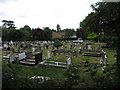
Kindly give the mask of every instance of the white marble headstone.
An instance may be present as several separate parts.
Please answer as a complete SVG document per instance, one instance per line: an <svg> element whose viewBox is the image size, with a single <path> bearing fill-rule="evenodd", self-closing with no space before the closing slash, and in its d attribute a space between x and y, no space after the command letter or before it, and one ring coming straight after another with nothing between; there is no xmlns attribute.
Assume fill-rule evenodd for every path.
<svg viewBox="0 0 120 90"><path fill-rule="evenodd" d="M15 59L14 55L10 55L10 63L12 63Z"/></svg>
<svg viewBox="0 0 120 90"><path fill-rule="evenodd" d="M71 58L68 58L67 61L67 69L69 69L69 65L71 65Z"/></svg>
<svg viewBox="0 0 120 90"><path fill-rule="evenodd" d="M47 59L51 58L50 57L50 51L47 51Z"/></svg>
<svg viewBox="0 0 120 90"><path fill-rule="evenodd" d="M13 41L11 40L10 44L14 45L13 44Z"/></svg>
<svg viewBox="0 0 120 90"><path fill-rule="evenodd" d="M8 45L6 44L4 44L3 47L8 48Z"/></svg>
<svg viewBox="0 0 120 90"><path fill-rule="evenodd" d="M91 50L92 49L90 44L89 46L88 44L88 49Z"/></svg>
<svg viewBox="0 0 120 90"><path fill-rule="evenodd" d="M70 65L71 63L71 58L68 58L67 60L67 64Z"/></svg>
<svg viewBox="0 0 120 90"><path fill-rule="evenodd" d="M21 60L26 58L25 52L23 53L18 54L18 59Z"/></svg>
<svg viewBox="0 0 120 90"><path fill-rule="evenodd" d="M35 48L33 46L32 51L33 52L35 52Z"/></svg>

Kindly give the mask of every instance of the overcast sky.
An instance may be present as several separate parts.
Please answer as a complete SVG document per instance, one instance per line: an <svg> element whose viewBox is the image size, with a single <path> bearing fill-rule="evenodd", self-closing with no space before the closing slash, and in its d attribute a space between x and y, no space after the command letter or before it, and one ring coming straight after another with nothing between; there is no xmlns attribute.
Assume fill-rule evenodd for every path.
<svg viewBox="0 0 120 90"><path fill-rule="evenodd" d="M24 25L28 25L32 28L37 28L50 27L52 29L56 29L56 25L59 24L61 27L61 29L70 28L71 28L75 29L79 27L80 20L81 22L92 10L90 6L90 5L102 0L0 0L0 20L13 20L15 22L15 26L18 28L20 28L24 26ZM1 21L0 24L2 25Z"/></svg>

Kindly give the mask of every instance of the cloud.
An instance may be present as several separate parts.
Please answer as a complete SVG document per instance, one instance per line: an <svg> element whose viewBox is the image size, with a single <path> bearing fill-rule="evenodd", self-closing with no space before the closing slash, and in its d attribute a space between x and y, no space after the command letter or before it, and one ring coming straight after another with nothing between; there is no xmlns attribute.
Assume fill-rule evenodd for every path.
<svg viewBox="0 0 120 90"><path fill-rule="evenodd" d="M0 16L6 16L8 15L4 12L0 11Z"/></svg>
<svg viewBox="0 0 120 90"><path fill-rule="evenodd" d="M0 0L0 3L5 3L11 1L19 1L17 0Z"/></svg>
<svg viewBox="0 0 120 90"><path fill-rule="evenodd" d="M28 25L33 28L39 27L43 27L48 26L51 28L52 28L56 29L56 25L59 24L60 24L61 28L78 28L79 26L80 21L82 21L92 10L89 6L95 2L100 1L98 0L0 0L0 14L0 18L8 20L12 20L14 21L16 26L19 28L27 24ZM2 2L7 2L5 3L1 3ZM2 11L4 12L1 12Z"/></svg>
<svg viewBox="0 0 120 90"><path fill-rule="evenodd" d="M24 15L17 15L17 17L22 18L26 18L26 16Z"/></svg>

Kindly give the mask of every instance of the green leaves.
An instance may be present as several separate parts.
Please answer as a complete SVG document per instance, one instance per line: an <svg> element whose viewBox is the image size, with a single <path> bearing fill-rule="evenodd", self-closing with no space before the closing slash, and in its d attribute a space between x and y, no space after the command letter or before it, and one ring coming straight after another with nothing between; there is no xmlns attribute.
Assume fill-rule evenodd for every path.
<svg viewBox="0 0 120 90"><path fill-rule="evenodd" d="M62 47L62 43L58 40L55 40L53 46L57 48L58 49L61 45Z"/></svg>

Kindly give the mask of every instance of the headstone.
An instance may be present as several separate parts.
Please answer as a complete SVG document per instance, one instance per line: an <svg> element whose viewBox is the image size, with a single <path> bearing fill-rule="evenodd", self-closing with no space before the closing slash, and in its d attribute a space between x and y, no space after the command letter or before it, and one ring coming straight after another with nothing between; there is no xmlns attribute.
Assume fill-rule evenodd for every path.
<svg viewBox="0 0 120 90"><path fill-rule="evenodd" d="M14 55L10 55L9 59L10 57L10 63L12 63L15 59Z"/></svg>
<svg viewBox="0 0 120 90"><path fill-rule="evenodd" d="M102 49L101 54L101 61L105 66L106 64L106 58L107 60L106 51L105 53Z"/></svg>
<svg viewBox="0 0 120 90"><path fill-rule="evenodd" d="M70 66L72 62L71 63L71 59L70 56L67 60L67 69L69 68L69 64Z"/></svg>
<svg viewBox="0 0 120 90"><path fill-rule="evenodd" d="M10 44L13 45L13 41L11 39Z"/></svg>
<svg viewBox="0 0 120 90"><path fill-rule="evenodd" d="M104 52L104 59L103 62L105 66L106 64L106 58L107 60L106 52Z"/></svg>
<svg viewBox="0 0 120 90"><path fill-rule="evenodd" d="M4 48L8 48L8 45L6 44L3 45Z"/></svg>
<svg viewBox="0 0 120 90"><path fill-rule="evenodd" d="M23 53L18 54L18 59L21 60L22 60L26 58L25 52Z"/></svg>
<svg viewBox="0 0 120 90"><path fill-rule="evenodd" d="M10 47L8 45L7 50L10 50Z"/></svg>
<svg viewBox="0 0 120 90"><path fill-rule="evenodd" d="M39 64L37 63L42 62L42 54L43 53L39 52L35 55L35 64Z"/></svg>
<svg viewBox="0 0 120 90"><path fill-rule="evenodd" d="M53 52L54 60L57 60L57 55L56 50L51 51Z"/></svg>
<svg viewBox="0 0 120 90"><path fill-rule="evenodd" d="M35 48L33 46L32 51L33 52L35 52Z"/></svg>
<svg viewBox="0 0 120 90"><path fill-rule="evenodd" d="M91 50L92 49L90 44L89 46L88 44L88 49Z"/></svg>
<svg viewBox="0 0 120 90"><path fill-rule="evenodd" d="M50 51L47 51L47 59L50 59Z"/></svg>

